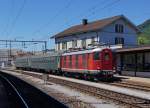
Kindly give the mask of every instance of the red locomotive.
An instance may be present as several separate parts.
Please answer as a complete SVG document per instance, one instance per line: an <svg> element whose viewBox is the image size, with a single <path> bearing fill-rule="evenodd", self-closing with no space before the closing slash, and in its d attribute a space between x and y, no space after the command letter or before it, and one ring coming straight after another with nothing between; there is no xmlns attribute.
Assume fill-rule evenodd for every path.
<svg viewBox="0 0 150 108"><path fill-rule="evenodd" d="M62 54L61 59L61 70L64 72L68 75L76 75L78 77L84 77L86 79L94 79L109 78L113 76L113 71L115 64L114 66L113 59L113 53L111 49L109 48L97 48L95 49L87 50L74 52L70 52Z"/></svg>

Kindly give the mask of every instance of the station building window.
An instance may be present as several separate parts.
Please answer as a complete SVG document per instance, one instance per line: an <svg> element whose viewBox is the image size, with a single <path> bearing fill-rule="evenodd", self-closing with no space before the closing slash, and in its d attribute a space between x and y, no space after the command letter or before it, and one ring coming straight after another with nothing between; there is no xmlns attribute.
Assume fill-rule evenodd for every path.
<svg viewBox="0 0 150 108"><path fill-rule="evenodd" d="M91 44L94 44L95 42L95 37L92 37L91 40Z"/></svg>
<svg viewBox="0 0 150 108"><path fill-rule="evenodd" d="M60 50L60 43L58 43L58 50Z"/></svg>
<svg viewBox="0 0 150 108"><path fill-rule="evenodd" d="M123 69L129 71L135 71L136 60L135 59L135 54L125 54L123 60Z"/></svg>
<svg viewBox="0 0 150 108"><path fill-rule="evenodd" d="M124 38L120 37L116 37L115 40L115 44L124 44Z"/></svg>
<svg viewBox="0 0 150 108"><path fill-rule="evenodd" d="M72 42L72 46L73 48L77 47L77 40L73 40Z"/></svg>
<svg viewBox="0 0 150 108"><path fill-rule="evenodd" d="M62 49L67 49L67 42L63 42L62 45Z"/></svg>
<svg viewBox="0 0 150 108"><path fill-rule="evenodd" d="M143 60L143 53L137 53L137 71L143 71L144 67L143 66L144 61Z"/></svg>
<svg viewBox="0 0 150 108"><path fill-rule="evenodd" d="M115 27L115 32L118 33L123 33L124 31L124 26L121 24L116 24Z"/></svg>
<svg viewBox="0 0 150 108"><path fill-rule="evenodd" d="M83 39L82 42L82 48L86 48L86 39Z"/></svg>
<svg viewBox="0 0 150 108"><path fill-rule="evenodd" d="M145 53L145 63L144 67L145 71L150 71L150 52L146 52L148 53Z"/></svg>

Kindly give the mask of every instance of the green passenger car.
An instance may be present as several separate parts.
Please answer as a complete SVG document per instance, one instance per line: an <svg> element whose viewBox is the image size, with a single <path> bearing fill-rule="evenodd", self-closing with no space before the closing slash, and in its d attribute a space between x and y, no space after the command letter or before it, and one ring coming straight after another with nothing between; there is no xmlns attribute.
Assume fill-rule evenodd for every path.
<svg viewBox="0 0 150 108"><path fill-rule="evenodd" d="M35 56L31 56L19 58L16 59L15 64L17 68L29 69L32 70L32 69L35 70L43 70L48 72L52 71L54 72L60 69L60 54L52 54L50 55Z"/></svg>
<svg viewBox="0 0 150 108"><path fill-rule="evenodd" d="M20 57L22 58L17 58L15 62L14 62L16 67L19 68L29 68L30 67L28 62L29 60L29 58L27 57Z"/></svg>
<svg viewBox="0 0 150 108"><path fill-rule="evenodd" d="M29 62L31 68L33 69L49 71L54 71L59 69L60 58L61 57L56 55L54 56L36 56L30 57Z"/></svg>

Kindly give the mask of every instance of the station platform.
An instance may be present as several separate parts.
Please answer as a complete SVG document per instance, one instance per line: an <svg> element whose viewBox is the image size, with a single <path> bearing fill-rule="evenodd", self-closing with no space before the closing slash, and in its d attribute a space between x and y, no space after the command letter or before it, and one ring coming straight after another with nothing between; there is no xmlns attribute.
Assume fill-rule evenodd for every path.
<svg viewBox="0 0 150 108"><path fill-rule="evenodd" d="M150 72L146 71L144 72L140 71L134 72L136 71L121 71L121 73L120 71L121 75L126 76L138 77L145 78L150 78Z"/></svg>
<svg viewBox="0 0 150 108"><path fill-rule="evenodd" d="M114 75L114 76L119 78L123 81L135 82L139 83L143 84L141 83L146 84L150 86L150 78L146 78L138 77L128 76L118 75Z"/></svg>
<svg viewBox="0 0 150 108"><path fill-rule="evenodd" d="M7 97L7 93L5 92L5 88L0 79L0 108L10 108L10 105L8 104L10 104Z"/></svg>

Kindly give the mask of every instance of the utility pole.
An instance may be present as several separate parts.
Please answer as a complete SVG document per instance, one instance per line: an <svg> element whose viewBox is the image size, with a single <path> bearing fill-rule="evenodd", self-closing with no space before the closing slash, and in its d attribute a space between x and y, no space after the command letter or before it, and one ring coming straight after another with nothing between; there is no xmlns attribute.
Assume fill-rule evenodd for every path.
<svg viewBox="0 0 150 108"><path fill-rule="evenodd" d="M11 42L10 40L9 45L9 58L11 62L12 53L11 48L12 50L11 46L12 48Z"/></svg>
<svg viewBox="0 0 150 108"><path fill-rule="evenodd" d="M45 43L45 53L47 53L47 41L43 42Z"/></svg>

